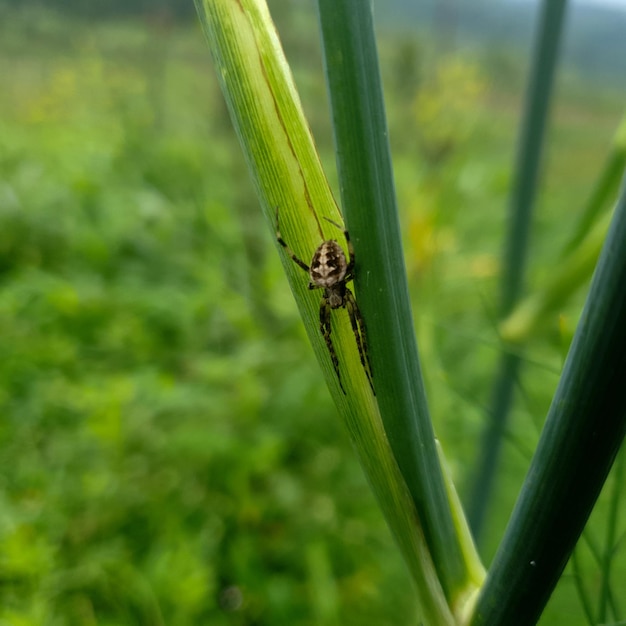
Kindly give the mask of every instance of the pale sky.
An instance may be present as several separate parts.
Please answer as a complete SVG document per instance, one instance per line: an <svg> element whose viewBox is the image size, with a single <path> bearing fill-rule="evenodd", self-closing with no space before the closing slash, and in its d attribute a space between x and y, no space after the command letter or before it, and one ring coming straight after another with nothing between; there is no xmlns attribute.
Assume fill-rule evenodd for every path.
<svg viewBox="0 0 626 626"><path fill-rule="evenodd" d="M595 4L599 5L612 6L625 9L626 11L626 0L576 0L577 2L582 3Z"/></svg>
<svg viewBox="0 0 626 626"><path fill-rule="evenodd" d="M570 0L576 4L585 4L618 8L626 11L626 0ZM540 1L538 0L531 0L536 4Z"/></svg>

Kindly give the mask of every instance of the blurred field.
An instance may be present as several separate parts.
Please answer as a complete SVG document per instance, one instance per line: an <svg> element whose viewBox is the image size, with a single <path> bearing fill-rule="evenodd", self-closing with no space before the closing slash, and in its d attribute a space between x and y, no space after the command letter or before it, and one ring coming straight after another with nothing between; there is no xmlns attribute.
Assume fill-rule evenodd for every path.
<svg viewBox="0 0 626 626"><path fill-rule="evenodd" d="M199 29L162 20L85 22L39 12L4 13L0 25L0 343L0 625L361 625L412 624L414 592L322 383L246 173ZM381 46L397 180L420 347L436 428L462 492L474 460L497 349L493 323L499 255L524 74L521 62L486 53L443 55L412 39L383 38ZM556 251L598 172L621 111L620 94L588 89L572 76L560 83L533 246L530 281L536 285L558 261ZM493 554L534 446L584 294L564 310L560 334L557 322L531 346L500 481L486 558ZM314 20L297 11L276 17L311 124L332 181L334 161ZM546 613L544 624L584 624L572 583L566 578Z"/></svg>

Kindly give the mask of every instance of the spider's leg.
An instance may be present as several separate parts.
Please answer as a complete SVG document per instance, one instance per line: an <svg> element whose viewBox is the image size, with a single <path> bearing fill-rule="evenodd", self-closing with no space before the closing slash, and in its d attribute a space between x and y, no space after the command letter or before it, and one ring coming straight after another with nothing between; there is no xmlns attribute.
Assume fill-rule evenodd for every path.
<svg viewBox="0 0 626 626"><path fill-rule="evenodd" d="M348 247L349 257L348 267L347 267L345 280L351 280L355 264L355 255L353 246L348 231L340 225L329 218L325 217L326 220L338 228L343 232Z"/></svg>
<svg viewBox="0 0 626 626"><path fill-rule="evenodd" d="M355 254L353 245L350 239L349 232L344 228L344 234L348 248L349 256L349 261L346 273L346 279L351 279L353 274L355 265Z"/></svg>
<svg viewBox="0 0 626 626"><path fill-rule="evenodd" d="M297 256L291 249L284 240L280 232L279 226L278 207L276 209L276 238L279 244L284 248L286 252L293 261L300 267L308 273L310 269L308 265Z"/></svg>
<svg viewBox="0 0 626 626"><path fill-rule="evenodd" d="M361 363L371 388L374 395L376 395L372 378L373 377L371 365L369 359L369 355L365 332L364 322L354 296L350 290L346 288L345 300L352 328L356 341Z"/></svg>
<svg viewBox="0 0 626 626"><path fill-rule="evenodd" d="M339 368L339 362L331 338L331 308L325 299L323 299L320 305L320 330L325 340L340 387L344 394L347 394L342 383Z"/></svg>

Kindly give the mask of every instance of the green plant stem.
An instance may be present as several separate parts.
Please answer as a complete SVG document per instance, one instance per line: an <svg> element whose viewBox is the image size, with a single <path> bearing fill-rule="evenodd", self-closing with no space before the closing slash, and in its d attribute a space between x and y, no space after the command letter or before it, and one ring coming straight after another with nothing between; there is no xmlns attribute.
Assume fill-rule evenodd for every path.
<svg viewBox="0 0 626 626"><path fill-rule="evenodd" d="M593 624L595 620L594 619L593 612L590 599L584 583L578 557L578 550L573 550L571 564L573 572L574 582L585 616L589 624Z"/></svg>
<svg viewBox="0 0 626 626"><path fill-rule="evenodd" d="M578 327L533 460L507 529L479 598L472 624L494 626L535 624L560 576L588 518L626 433L626 386L623 381L626 370L626 278L626 190L623 189L592 283Z"/></svg>
<svg viewBox="0 0 626 626"><path fill-rule="evenodd" d="M624 453L619 456L615 467L613 487L607 524L607 532L605 542L604 552L601 565L602 567L601 589L598 613L596 623L604 623L607 619L607 608L612 605L611 600L613 596L611 586L611 566L617 541L617 530L619 506L623 489L624 461ZM613 617L617 619L617 613Z"/></svg>
<svg viewBox="0 0 626 626"><path fill-rule="evenodd" d="M542 152L551 96L552 94L566 4L566 0L543 0L541 7L537 43L534 49L535 53L532 61L530 82L528 88L523 122L521 128L518 157L515 169L516 174L511 199L510 216L505 244L504 263L501 291L501 317L509 312L521 293L528 252L528 244L542 158Z"/></svg>
<svg viewBox="0 0 626 626"><path fill-rule="evenodd" d="M602 552L598 546L596 540L592 537L589 529L585 529L581 539L586 545L599 569L602 570L604 557ZM612 589L609 586L608 593L608 599L614 615L621 615L621 611ZM595 623L597 620L593 616L589 619L590 623ZM621 468L617 471L621 473ZM576 550L574 552L575 555Z"/></svg>
<svg viewBox="0 0 626 626"><path fill-rule="evenodd" d="M501 286L500 319L505 318L510 312L521 294L528 250L529 237L541 163L542 149L559 50L566 0L544 0L542 4L537 37L531 69L531 74L526 96L524 119L520 130L519 145L509 212L508 227L504 253ZM480 447L480 453L468 504L468 518L476 539L480 540L492 492L515 384L520 366L519 357L502 353L493 387L491 409ZM508 352L507 345L503 343L503 351Z"/></svg>
<svg viewBox="0 0 626 626"><path fill-rule="evenodd" d="M386 121L370 3L362 0L318 0L326 71L333 118L342 201L346 220L353 239L358 262L356 282L360 303L367 325L377 397L385 429L395 457L414 501L425 536L447 598L452 605L467 591L468 582L472 577L469 564L475 557L464 554L458 529L455 525L436 448L424 390L410 306L389 148Z"/></svg>
<svg viewBox="0 0 626 626"><path fill-rule="evenodd" d="M503 350L499 357L493 385L487 424L483 433L480 446L481 455L473 482L472 493L467 505L468 518L476 540L480 541L483 530L488 507L497 473L497 468L507 423L507 419L513 400L514 389L522 362L521 358L518 353Z"/></svg>
<svg viewBox="0 0 626 626"><path fill-rule="evenodd" d="M499 325L500 336L507 343L519 345L528 340L542 323L553 318L554 312L563 306L567 299L589 280L594 268L609 226L613 205L619 189L619 184L626 165L626 116L624 116L614 136L611 149L607 159L570 239L564 248L560 261L543 287L518 302L513 309Z"/></svg>
<svg viewBox="0 0 626 626"><path fill-rule="evenodd" d="M420 518L391 450L376 403L363 369L352 329L346 311L333 311L332 337L342 373L343 389L339 384L324 337L320 331L320 293L306 288L310 278L288 255L275 236L279 212L281 235L299 257L309 259L323 240L342 238L342 234L326 217L340 224L341 219L322 169L286 62L264 0L195 0L206 33L224 95L265 215L269 223L306 330L336 404L349 432L360 460L415 582L419 618L430 626L453 626L455 620L439 579L420 524Z"/></svg>
<svg viewBox="0 0 626 626"><path fill-rule="evenodd" d="M599 218L593 228L571 253L557 265L544 286L521 301L499 325L500 337L507 343L518 346L524 344L542 323L561 307L567 299L589 280L596 264L611 220L612 212L608 211Z"/></svg>
<svg viewBox="0 0 626 626"><path fill-rule="evenodd" d="M604 208L611 203L617 194L620 182L626 166L626 113L622 119L614 136L610 152L594 188L569 241L564 248L564 255L568 255L580 245Z"/></svg>

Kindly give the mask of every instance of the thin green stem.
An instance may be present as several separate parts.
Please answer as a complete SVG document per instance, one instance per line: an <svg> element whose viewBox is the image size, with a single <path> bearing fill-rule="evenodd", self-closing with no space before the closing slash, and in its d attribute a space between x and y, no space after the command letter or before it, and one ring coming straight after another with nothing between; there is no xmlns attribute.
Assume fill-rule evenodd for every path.
<svg viewBox="0 0 626 626"><path fill-rule="evenodd" d="M529 84L527 90L524 117L520 133L514 181L509 210L508 230L505 243L501 281L500 319L505 318L512 309L521 294L528 253L528 244L541 164L542 151L565 11L566 0L543 0ZM520 364L517 357L512 357L502 354L492 393L492 408L489 414L490 423L486 427L480 446L480 455L470 494L469 520L476 539L480 540L486 514L492 494L494 481L503 441L502 436L506 429L513 391ZM508 351L505 344L502 351Z"/></svg>
<svg viewBox="0 0 626 626"><path fill-rule="evenodd" d="M564 249L564 255L569 254L581 244L603 209L613 201L619 189L619 185L626 166L626 113L622 119L614 136L610 152L607 159L577 224L573 231L572 235Z"/></svg>
<svg viewBox="0 0 626 626"><path fill-rule="evenodd" d="M590 598L584 584L583 577L578 556L578 549L575 549L572 555L572 566L574 582L586 619L590 626L594 624L593 611Z"/></svg>
<svg viewBox="0 0 626 626"><path fill-rule="evenodd" d="M618 458L615 469L612 493L610 500L609 514L607 520L607 530L603 556L601 564L601 588L599 602L599 608L597 618L597 623L602 623L606 621L609 607L611 604L612 591L611 586L611 565L613 561L615 550L619 508L623 486L624 460L624 454L621 454ZM612 617L617 618L617 614Z"/></svg>
<svg viewBox="0 0 626 626"><path fill-rule="evenodd" d="M513 401L513 394L522 361L521 357L515 353L503 351L500 355L490 403L491 409L487 426L483 433L480 448L482 455L474 481L474 488L467 504L468 519L477 539L479 539L484 526L488 506L495 482L500 453L507 425L504 417L508 415Z"/></svg>
<svg viewBox="0 0 626 626"><path fill-rule="evenodd" d="M533 60L525 107L525 115L520 131L519 148L515 170L515 181L511 198L510 217L505 244L504 261L501 288L501 316L503 317L509 312L521 293L528 252L528 244L542 158L543 145L555 75L566 4L566 0L544 0L541 7L537 43Z"/></svg>
<svg viewBox="0 0 626 626"><path fill-rule="evenodd" d="M582 536L582 540L588 548L598 568L601 569L603 561L603 554L596 541L591 535L590 529L586 528ZM609 587L608 595L609 594L608 600L614 616L621 615L621 612L612 589ZM591 623L595 623L594 618Z"/></svg>

